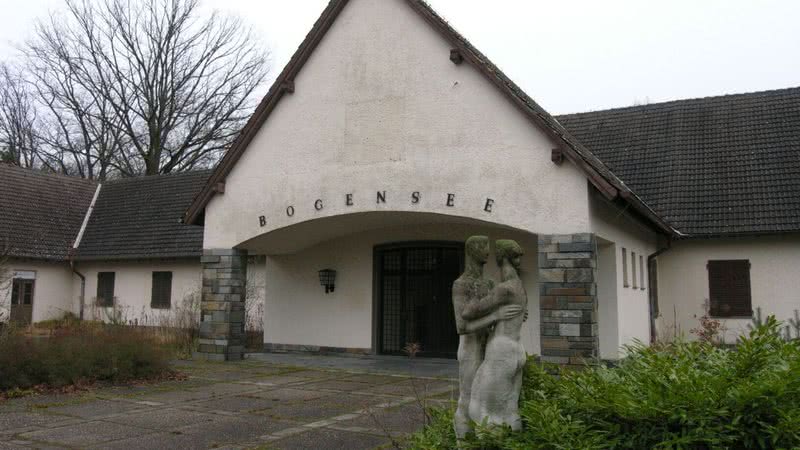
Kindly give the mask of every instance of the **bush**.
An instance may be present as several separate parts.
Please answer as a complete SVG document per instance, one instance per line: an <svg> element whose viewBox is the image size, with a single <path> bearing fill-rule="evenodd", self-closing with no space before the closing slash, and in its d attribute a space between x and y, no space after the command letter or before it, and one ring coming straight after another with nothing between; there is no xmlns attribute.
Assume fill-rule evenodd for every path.
<svg viewBox="0 0 800 450"><path fill-rule="evenodd" d="M579 371L563 371L554 376L532 361L526 366L520 410L525 428L519 434L502 429L479 429L461 447L466 448L548 449L665 448L709 449L714 448L800 448L800 342L787 342L782 338L780 324L771 316L765 323L740 340L733 349L725 349L701 342L680 342L658 347L639 345L629 348L631 354L615 368L597 367ZM450 427L452 413L439 411L434 424L412 437L412 448L455 448L455 441Z"/></svg>
<svg viewBox="0 0 800 450"><path fill-rule="evenodd" d="M0 338L0 391L15 389L25 389L39 385L59 387L81 382L104 381L118 382L162 376L170 372L169 361L171 355L154 339L143 331L130 327L95 324L88 324L61 328L50 337L29 337L20 332L5 332Z"/></svg>

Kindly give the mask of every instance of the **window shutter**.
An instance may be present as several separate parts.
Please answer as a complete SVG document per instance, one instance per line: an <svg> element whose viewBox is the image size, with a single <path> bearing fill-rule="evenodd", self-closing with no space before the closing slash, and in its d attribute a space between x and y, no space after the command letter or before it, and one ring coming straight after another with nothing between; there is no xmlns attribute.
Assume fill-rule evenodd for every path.
<svg viewBox="0 0 800 450"><path fill-rule="evenodd" d="M710 315L720 317L748 317L752 316L750 276L750 264L748 260L716 260L708 262L709 289Z"/></svg>
<svg viewBox="0 0 800 450"><path fill-rule="evenodd" d="M171 304L171 296L172 272L153 272L152 277L151 308L170 308Z"/></svg>
<svg viewBox="0 0 800 450"><path fill-rule="evenodd" d="M113 306L114 302L114 296L115 272L98 272L97 293L97 301L99 306Z"/></svg>

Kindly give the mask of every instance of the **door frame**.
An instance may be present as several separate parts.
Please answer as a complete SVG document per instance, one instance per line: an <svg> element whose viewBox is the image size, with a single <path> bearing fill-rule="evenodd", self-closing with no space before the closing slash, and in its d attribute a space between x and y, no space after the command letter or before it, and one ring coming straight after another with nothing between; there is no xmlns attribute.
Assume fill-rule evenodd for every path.
<svg viewBox="0 0 800 450"><path fill-rule="evenodd" d="M373 277L372 284L373 290L372 313L372 347L371 352L375 355L386 355L380 351L383 332L382 324L383 322L383 305L380 297L381 291L381 273L380 254L384 251L411 248L427 247L442 248L456 248L464 250L465 241L445 240L415 240L411 241L401 241L378 244L373 247Z"/></svg>
<svg viewBox="0 0 800 450"><path fill-rule="evenodd" d="M12 271L13 274L11 279L10 288L9 321L16 322L21 325L29 325L33 323L33 315L35 302L36 288L36 271L22 270ZM30 304L27 309L26 316L27 320L23 323L17 319L12 311L15 309L19 312L20 307L25 307L24 302L24 290L23 285L30 283L31 289ZM19 277L15 275L19 272L32 273L33 277ZM20 287L17 292L17 299L13 297L14 287L19 283ZM21 302L15 305L15 301Z"/></svg>

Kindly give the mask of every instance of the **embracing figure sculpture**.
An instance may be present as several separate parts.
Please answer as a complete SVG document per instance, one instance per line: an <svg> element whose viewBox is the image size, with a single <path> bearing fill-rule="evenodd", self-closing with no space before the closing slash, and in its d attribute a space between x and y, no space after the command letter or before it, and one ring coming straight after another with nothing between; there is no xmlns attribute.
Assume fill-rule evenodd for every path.
<svg viewBox="0 0 800 450"><path fill-rule="evenodd" d="M525 305L518 302L500 303L494 299L494 282L484 277L483 268L489 257L489 239L485 236L474 236L467 239L465 247L465 271L453 284L452 292L456 326L459 336L458 358L459 364L459 397L454 420L455 433L460 440L471 430L471 420L482 421L470 416L470 404L474 395L474 388L483 389L483 383L476 383L476 376L486 357L487 341L490 335L490 328L498 322L507 321L519 318L520 324L524 319L523 312Z"/></svg>
<svg viewBox="0 0 800 450"><path fill-rule="evenodd" d="M520 430L522 425L518 410L518 405L522 379L522 373L526 360L524 348L519 339L524 316L516 316L511 318L497 321L488 337L483 361L474 377L469 408L470 417L477 422L485 422L491 425L509 425L514 432ZM513 240L497 240L496 245L496 260L501 269L501 281L493 290L484 305L474 304L465 309L463 318L470 319L475 311L479 313L481 309L492 309L509 305L518 306L524 310L527 306L527 294L519 277L520 261L523 252L520 246Z"/></svg>

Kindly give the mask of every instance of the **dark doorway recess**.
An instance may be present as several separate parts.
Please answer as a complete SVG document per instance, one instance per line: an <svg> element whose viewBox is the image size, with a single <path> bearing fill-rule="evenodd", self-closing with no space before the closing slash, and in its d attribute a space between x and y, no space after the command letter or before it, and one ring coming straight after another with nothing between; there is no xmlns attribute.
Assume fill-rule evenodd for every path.
<svg viewBox="0 0 800 450"><path fill-rule="evenodd" d="M28 325L32 323L32 308L35 280L31 279L26 279L14 278L12 281L12 292L10 314L10 321L20 325Z"/></svg>
<svg viewBox="0 0 800 450"><path fill-rule="evenodd" d="M430 242L426 241L384 245L375 248L375 275L377 351L382 354L403 355L405 346L416 342L421 348L418 356L455 358L459 339L456 331L451 293L452 285L463 270L464 260L463 242Z"/></svg>

